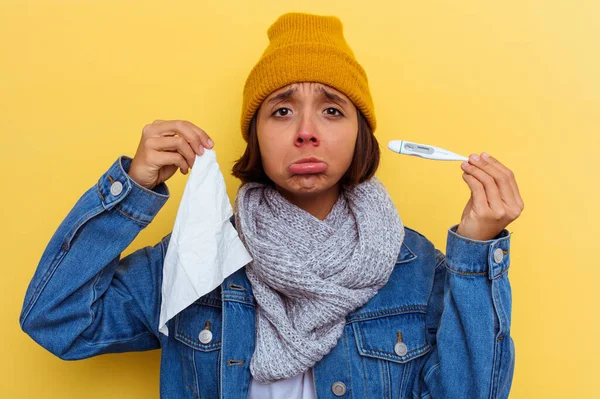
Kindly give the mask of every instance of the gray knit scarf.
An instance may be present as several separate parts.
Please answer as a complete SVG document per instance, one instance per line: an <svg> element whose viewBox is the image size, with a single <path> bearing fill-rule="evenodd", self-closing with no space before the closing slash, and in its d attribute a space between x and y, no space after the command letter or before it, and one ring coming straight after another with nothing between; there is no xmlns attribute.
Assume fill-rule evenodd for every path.
<svg viewBox="0 0 600 399"><path fill-rule="evenodd" d="M295 376L310 368L333 348L342 334L347 314L367 302L387 281L396 262L405 233L400 217L384 185L374 176L368 181L342 190L330 213L323 221L289 202L271 186L258 183L246 183L238 189L234 207L236 224L241 239L254 260L246 266L246 274L251 283L257 304L256 343L250 366L252 377L263 384Z"/></svg>

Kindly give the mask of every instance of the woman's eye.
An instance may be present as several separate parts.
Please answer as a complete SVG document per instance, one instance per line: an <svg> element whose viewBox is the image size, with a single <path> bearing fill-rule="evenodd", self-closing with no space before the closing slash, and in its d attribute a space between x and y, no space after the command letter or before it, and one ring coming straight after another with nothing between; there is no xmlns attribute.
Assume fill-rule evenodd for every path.
<svg viewBox="0 0 600 399"><path fill-rule="evenodd" d="M281 111L287 111L283 114L279 114L279 116L287 116L288 114L287 110L288 111L292 111L288 108L280 108L275 111L274 111L273 115L274 115Z"/></svg>
<svg viewBox="0 0 600 399"><path fill-rule="evenodd" d="M328 114L334 116L339 116L334 113L337 112L338 112L340 117L344 115L336 108L330 107L331 108L327 108ZM328 111L332 111L333 109L333 113L332 113Z"/></svg>
<svg viewBox="0 0 600 399"><path fill-rule="evenodd" d="M283 107L274 111L272 115L276 116L280 116L280 117L289 115L292 111L288 108ZM328 115L335 116L343 116L342 112L336 108L332 107L326 109Z"/></svg>

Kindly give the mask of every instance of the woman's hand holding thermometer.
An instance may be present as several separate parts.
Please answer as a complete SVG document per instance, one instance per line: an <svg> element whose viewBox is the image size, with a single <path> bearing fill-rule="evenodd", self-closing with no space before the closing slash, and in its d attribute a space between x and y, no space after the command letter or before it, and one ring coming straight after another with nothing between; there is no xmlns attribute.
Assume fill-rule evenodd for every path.
<svg viewBox="0 0 600 399"><path fill-rule="evenodd" d="M411 155L434 160L462 160L461 168L464 172L462 176L471 191L471 196L466 205L462 214L461 220L455 232L461 236L475 240L488 240L493 239L498 235L513 221L519 217L524 208L524 204L519 192L514 173L494 158L483 152L480 157L474 154L467 158L438 147L401 140L391 140L388 145L389 149L400 154Z"/></svg>

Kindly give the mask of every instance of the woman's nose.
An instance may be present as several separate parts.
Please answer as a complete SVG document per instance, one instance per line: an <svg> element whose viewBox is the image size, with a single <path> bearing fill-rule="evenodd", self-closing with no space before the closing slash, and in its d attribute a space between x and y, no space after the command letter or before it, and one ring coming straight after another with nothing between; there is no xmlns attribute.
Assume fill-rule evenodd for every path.
<svg viewBox="0 0 600 399"><path fill-rule="evenodd" d="M316 124L308 117L303 118L298 130L296 140L295 142L296 146L311 145L318 146L320 141L319 139Z"/></svg>

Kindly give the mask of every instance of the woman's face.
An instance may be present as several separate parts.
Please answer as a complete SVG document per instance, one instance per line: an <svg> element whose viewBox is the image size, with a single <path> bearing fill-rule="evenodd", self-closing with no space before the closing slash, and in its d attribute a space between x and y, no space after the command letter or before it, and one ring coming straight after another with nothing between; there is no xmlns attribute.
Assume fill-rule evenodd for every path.
<svg viewBox="0 0 600 399"><path fill-rule="evenodd" d="M257 112L257 133L262 162L265 173L279 188L292 195L299 196L307 195L312 196L324 193L335 187L350 165L353 157L358 131L357 109L347 96L329 86L313 82L301 82L286 86L270 94L263 102ZM315 158L306 162L307 158Z"/></svg>

